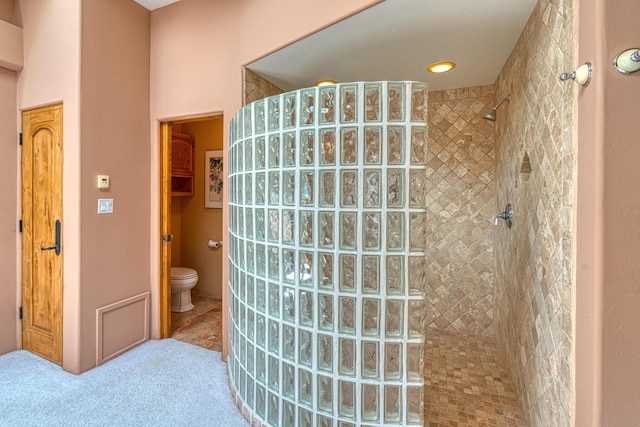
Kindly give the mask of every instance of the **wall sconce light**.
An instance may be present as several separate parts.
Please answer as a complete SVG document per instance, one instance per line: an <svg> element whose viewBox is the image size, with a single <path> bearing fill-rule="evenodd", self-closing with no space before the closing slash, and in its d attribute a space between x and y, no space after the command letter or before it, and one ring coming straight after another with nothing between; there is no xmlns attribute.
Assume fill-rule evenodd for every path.
<svg viewBox="0 0 640 427"><path fill-rule="evenodd" d="M636 48L632 48L621 52L614 58L613 62L613 66L615 70L623 74L629 74L640 70L640 49Z"/></svg>
<svg viewBox="0 0 640 427"><path fill-rule="evenodd" d="M570 79L574 80L576 82L585 88L590 82L593 70L591 62L586 62L574 71L571 73L562 73L559 77L561 81L566 81Z"/></svg>

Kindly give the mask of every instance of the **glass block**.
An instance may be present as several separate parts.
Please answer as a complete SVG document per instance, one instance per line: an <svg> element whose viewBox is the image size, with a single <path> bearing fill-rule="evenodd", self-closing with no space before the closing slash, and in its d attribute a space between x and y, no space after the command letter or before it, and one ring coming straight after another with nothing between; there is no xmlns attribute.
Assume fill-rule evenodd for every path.
<svg viewBox="0 0 640 427"><path fill-rule="evenodd" d="M283 124L283 128L295 127L297 123L296 120L296 93L294 92L283 96L284 111Z"/></svg>
<svg viewBox="0 0 640 427"><path fill-rule="evenodd" d="M341 249L351 250L355 250L356 246L357 220L357 213L344 212L340 214L340 243Z"/></svg>
<svg viewBox="0 0 640 427"><path fill-rule="evenodd" d="M338 427L355 427L355 424L353 423L342 421L338 421Z"/></svg>
<svg viewBox="0 0 640 427"><path fill-rule="evenodd" d="M274 317L280 319L280 285L273 283L269 283L269 314Z"/></svg>
<svg viewBox="0 0 640 427"><path fill-rule="evenodd" d="M252 208L246 208L245 223L246 231L246 235L247 239L253 239L254 237L254 212Z"/></svg>
<svg viewBox="0 0 640 427"><path fill-rule="evenodd" d="M404 276L403 272L404 268L404 257L399 255L391 255L387 257L387 295L404 295Z"/></svg>
<svg viewBox="0 0 640 427"><path fill-rule="evenodd" d="M410 256L409 259L409 295L425 296L426 281L425 262L425 256Z"/></svg>
<svg viewBox="0 0 640 427"><path fill-rule="evenodd" d="M340 111L341 123L348 123L355 122L357 118L357 87L354 85L341 85L340 89L341 105Z"/></svg>
<svg viewBox="0 0 640 427"><path fill-rule="evenodd" d="M282 210L282 243L292 245L295 243L295 211L291 210Z"/></svg>
<svg viewBox="0 0 640 427"><path fill-rule="evenodd" d="M338 407L339 415L343 417L354 418L355 416L355 383L348 381L340 380L338 381L339 395L339 402Z"/></svg>
<svg viewBox="0 0 640 427"><path fill-rule="evenodd" d="M320 101L319 122L322 124L330 124L335 122L335 87L330 87L326 88L320 88Z"/></svg>
<svg viewBox="0 0 640 427"><path fill-rule="evenodd" d="M283 399L282 427L297 427L296 420L295 421L296 413L296 408L295 404Z"/></svg>
<svg viewBox="0 0 640 427"><path fill-rule="evenodd" d="M276 209L268 209L268 220L269 218L268 227L268 240L275 243L279 243L280 236L279 232L280 230L280 220L279 211Z"/></svg>
<svg viewBox="0 0 640 427"><path fill-rule="evenodd" d="M312 345L312 333L308 331L304 330L299 330L299 355L298 362L303 365L311 367L312 365L313 346Z"/></svg>
<svg viewBox="0 0 640 427"><path fill-rule="evenodd" d="M269 178L268 203L271 205L276 205L276 206L280 204L281 197L280 186L280 176L279 172L275 172L271 171L269 174Z"/></svg>
<svg viewBox="0 0 640 427"><path fill-rule="evenodd" d="M419 343L408 343L407 346L407 380L419 382L423 380L424 362L423 344Z"/></svg>
<svg viewBox="0 0 640 427"><path fill-rule="evenodd" d="M267 99L268 115L268 130L276 130L280 128L280 102L281 96L274 96Z"/></svg>
<svg viewBox="0 0 640 427"><path fill-rule="evenodd" d="M291 361L295 361L295 348L296 350L295 341L295 327L284 324L283 327L283 357Z"/></svg>
<svg viewBox="0 0 640 427"><path fill-rule="evenodd" d="M308 172L300 172L300 206L309 206L313 207L315 202L314 199L314 184L315 172L312 171Z"/></svg>
<svg viewBox="0 0 640 427"><path fill-rule="evenodd" d="M378 170L364 170L364 208L377 208L381 207L381 172Z"/></svg>
<svg viewBox="0 0 640 427"><path fill-rule="evenodd" d="M356 305L356 301L355 298L349 297L344 297L340 296L339 299L339 333L355 334Z"/></svg>
<svg viewBox="0 0 640 427"><path fill-rule="evenodd" d="M265 354L262 350L258 349L256 351L256 378L260 383L265 384L266 380L266 373Z"/></svg>
<svg viewBox="0 0 640 427"><path fill-rule="evenodd" d="M265 146L265 138L266 137L262 136L255 139L255 169L260 170L264 169L265 165L265 159L266 155Z"/></svg>
<svg viewBox="0 0 640 427"><path fill-rule="evenodd" d="M261 347L265 348L266 323L264 316L258 314L256 324L256 344Z"/></svg>
<svg viewBox="0 0 640 427"><path fill-rule="evenodd" d="M249 171L253 171L253 139L249 139L244 142L245 148L244 146L245 151L244 156L245 170ZM253 186L247 183L245 185L247 192L251 190ZM252 202L248 202L249 204Z"/></svg>
<svg viewBox="0 0 640 427"><path fill-rule="evenodd" d="M256 309L264 314L266 310L266 292L265 281L258 279L256 282Z"/></svg>
<svg viewBox="0 0 640 427"><path fill-rule="evenodd" d="M362 327L362 334L366 336L371 336L378 337L380 333L380 300L371 298L363 298Z"/></svg>
<svg viewBox="0 0 640 427"><path fill-rule="evenodd" d="M406 423L416 425L423 425L424 401L423 387L413 387L409 386L411 387L407 387L406 416Z"/></svg>
<svg viewBox="0 0 640 427"><path fill-rule="evenodd" d="M300 229L299 246L313 246L313 235L314 215L314 211L300 211L300 223L299 225Z"/></svg>
<svg viewBox="0 0 640 427"><path fill-rule="evenodd" d="M333 207L335 204L335 173L332 169L328 171L320 171L320 176L319 205L322 207Z"/></svg>
<svg viewBox="0 0 640 427"><path fill-rule="evenodd" d="M314 327L313 306L314 302L313 297L313 293L306 291L300 291L299 295L300 307L300 312L299 321L300 325L311 327Z"/></svg>
<svg viewBox="0 0 640 427"><path fill-rule="evenodd" d="M283 281L289 283L294 283L295 275L295 251L291 249L282 249L282 255Z"/></svg>
<svg viewBox="0 0 640 427"><path fill-rule="evenodd" d="M363 255L362 260L362 293L379 293L379 256L373 255Z"/></svg>
<svg viewBox="0 0 640 427"><path fill-rule="evenodd" d="M303 408L299 408L299 425L296 427L313 427L313 413L310 411Z"/></svg>
<svg viewBox="0 0 640 427"><path fill-rule="evenodd" d="M404 300L386 300L386 313L385 318L386 328L385 333L386 337L402 337L404 329L403 326L403 310Z"/></svg>
<svg viewBox="0 0 640 427"><path fill-rule="evenodd" d="M256 205L264 205L266 198L266 190L265 173L257 173L255 179L256 177L255 184L255 201Z"/></svg>
<svg viewBox="0 0 640 427"><path fill-rule="evenodd" d="M266 392L264 387L256 384L256 404L255 408L256 412L261 418L265 419L266 396Z"/></svg>
<svg viewBox="0 0 640 427"><path fill-rule="evenodd" d="M284 287L283 296L283 319L291 322L295 322L295 312L296 314L295 305L295 290L292 288Z"/></svg>
<svg viewBox="0 0 640 427"><path fill-rule="evenodd" d="M256 240L262 242L266 241L265 234L265 211L262 209L255 209L255 236Z"/></svg>
<svg viewBox="0 0 640 427"><path fill-rule="evenodd" d="M402 343L385 343L385 380L402 380Z"/></svg>
<svg viewBox="0 0 640 427"><path fill-rule="evenodd" d="M357 171L346 170L348 171L342 171L341 176L341 203L342 207L357 207L358 196L358 192Z"/></svg>
<svg viewBox="0 0 640 427"><path fill-rule="evenodd" d="M243 106L243 121L244 131L243 135L245 138L248 137L252 136L252 113L251 115L252 105L250 104Z"/></svg>
<svg viewBox="0 0 640 427"><path fill-rule="evenodd" d="M404 181L403 183L404 172L401 170L387 170L387 207L392 208L396 207L401 208L404 204L404 200L403 196L404 192Z"/></svg>
<svg viewBox="0 0 640 427"><path fill-rule="evenodd" d="M283 163L284 167L296 167L296 132L286 132L283 136Z"/></svg>
<svg viewBox="0 0 640 427"><path fill-rule="evenodd" d="M265 113L265 105L263 101L259 101L254 103L254 116L255 128L256 134L264 133L265 129L266 116Z"/></svg>
<svg viewBox="0 0 640 427"><path fill-rule="evenodd" d="M365 251L380 250L380 242L381 238L380 233L380 213L376 212L365 212L363 215L364 230L363 237L363 247Z"/></svg>
<svg viewBox="0 0 640 427"><path fill-rule="evenodd" d="M404 100L405 94L405 85L402 83L389 83L388 86L388 105L387 112L389 121L404 121L405 117L405 104Z"/></svg>
<svg viewBox="0 0 640 427"><path fill-rule="evenodd" d="M318 257L319 259L319 272L318 270L319 278L319 287L322 289L333 289L334 265L334 261L333 254L325 253L319 253Z"/></svg>
<svg viewBox="0 0 640 427"><path fill-rule="evenodd" d="M362 421L368 421L375 422L379 421L379 410L378 406L379 398L379 388L377 385L369 384L362 384L362 388L361 392L362 396Z"/></svg>
<svg viewBox="0 0 640 427"><path fill-rule="evenodd" d="M389 126L387 136L387 163L390 165L404 164L405 128L397 126Z"/></svg>
<svg viewBox="0 0 640 427"><path fill-rule="evenodd" d="M314 125L315 109L315 89L310 90L306 90L301 92L301 109L300 122L301 126L310 125Z"/></svg>
<svg viewBox="0 0 640 427"><path fill-rule="evenodd" d="M402 408L401 397L402 395L400 386L386 385L384 388L384 421L388 423L397 423L402 422L401 409Z"/></svg>
<svg viewBox="0 0 640 427"><path fill-rule="evenodd" d="M300 134L300 141L299 145L300 149L300 164L302 167L309 166L314 166L315 162L315 130L303 130Z"/></svg>
<svg viewBox="0 0 640 427"><path fill-rule="evenodd" d="M328 248L330 249L334 247L334 216L333 212L319 212L319 246L323 248Z"/></svg>
<svg viewBox="0 0 640 427"><path fill-rule="evenodd" d="M279 419L279 414L280 410L279 405L279 397L272 393L268 393L268 422L271 426L276 427L280 426Z"/></svg>
<svg viewBox="0 0 640 427"><path fill-rule="evenodd" d="M280 340L280 325L279 321L269 320L269 326L268 333L269 337L268 340L269 348L269 352L273 354L279 354Z"/></svg>
<svg viewBox="0 0 640 427"><path fill-rule="evenodd" d="M412 83L411 92L411 121L427 121L427 89L426 85L417 83Z"/></svg>
<svg viewBox="0 0 640 427"><path fill-rule="evenodd" d="M411 132L410 164L415 165L426 165L427 147L427 132L426 127L412 127Z"/></svg>
<svg viewBox="0 0 640 427"><path fill-rule="evenodd" d="M279 256L279 252L277 247L268 247L268 274L270 279L276 280L280 279L279 269L280 263Z"/></svg>
<svg viewBox="0 0 640 427"><path fill-rule="evenodd" d="M318 334L318 369L324 371L333 372L333 338L328 335Z"/></svg>
<svg viewBox="0 0 640 427"><path fill-rule="evenodd" d="M318 383L318 410L329 414L333 414L333 378L321 375L318 375L317 379Z"/></svg>
<svg viewBox="0 0 640 427"><path fill-rule="evenodd" d="M353 165L357 164L358 158L358 142L357 128L342 128L340 133L341 137L341 165Z"/></svg>
<svg viewBox="0 0 640 427"><path fill-rule="evenodd" d="M425 200L426 194L426 171L421 169L417 170L411 170L409 178L409 207L416 208L425 208L426 206Z"/></svg>
<svg viewBox="0 0 640 427"><path fill-rule="evenodd" d="M296 191L296 187L295 183L296 177L296 173L292 171L284 171L282 177L282 191L283 195L282 200L283 205L290 206L295 206Z"/></svg>
<svg viewBox="0 0 640 427"><path fill-rule="evenodd" d="M409 315L408 321L409 323L408 334L408 338L412 339L417 338L424 339L425 318L424 307L424 299L419 299L417 300L410 300L408 305Z"/></svg>
<svg viewBox="0 0 640 427"><path fill-rule="evenodd" d="M273 134L269 137L268 164L270 169L276 168L280 166L280 136L277 134Z"/></svg>
<svg viewBox="0 0 640 427"><path fill-rule="evenodd" d="M313 390L313 380L312 373L308 371L303 369L298 369L299 377L299 403L312 408Z"/></svg>
<svg viewBox="0 0 640 427"><path fill-rule="evenodd" d="M254 333L255 325L255 312L252 310L248 310L247 313L247 328L246 332L247 336L248 339L253 341L255 336L255 331Z"/></svg>
<svg viewBox="0 0 640 427"><path fill-rule="evenodd" d="M334 427L333 420L333 418L321 415L317 415L317 426L320 427Z"/></svg>
<svg viewBox="0 0 640 427"><path fill-rule="evenodd" d="M247 173L245 176L245 187L244 204L249 205L253 204L253 177L251 174Z"/></svg>
<svg viewBox="0 0 640 427"><path fill-rule="evenodd" d="M382 129L379 127L364 127L364 163L370 165L377 165L381 164L381 154Z"/></svg>
<svg viewBox="0 0 640 427"><path fill-rule="evenodd" d="M362 341L362 355L361 360L362 366L361 375L363 378L376 379L380 379L379 368L379 359L380 355L379 350L379 342Z"/></svg>
<svg viewBox="0 0 640 427"><path fill-rule="evenodd" d="M381 120L381 85L377 84L365 84L365 107L364 118L365 122L377 122Z"/></svg>
<svg viewBox="0 0 640 427"><path fill-rule="evenodd" d="M353 376L355 375L356 345L355 340L348 339L344 338L339 338L339 374Z"/></svg>
<svg viewBox="0 0 640 427"><path fill-rule="evenodd" d="M410 226L409 249L411 251L426 251L426 212L410 212Z"/></svg>
<svg viewBox="0 0 640 427"><path fill-rule="evenodd" d="M247 382L247 392L245 401L250 408L255 408L254 405L254 392L255 384L254 380L249 377L248 381Z"/></svg>
<svg viewBox="0 0 640 427"><path fill-rule="evenodd" d="M320 129L320 166L331 165L335 165L335 160L336 138L335 129Z"/></svg>
<svg viewBox="0 0 640 427"><path fill-rule="evenodd" d="M340 291L349 292L355 292L355 286L356 280L355 273L356 259L355 255L342 254L339 256L340 270L340 286L339 284Z"/></svg>
<svg viewBox="0 0 640 427"><path fill-rule="evenodd" d="M320 330L333 331L333 295L323 294L318 294L318 309L319 313L318 318L319 324L318 326Z"/></svg>
<svg viewBox="0 0 640 427"><path fill-rule="evenodd" d="M283 395L291 398L295 398L295 368L293 365L283 362L282 367L283 365L283 379L282 383Z"/></svg>
<svg viewBox="0 0 640 427"><path fill-rule="evenodd" d="M244 209L240 208L236 210L237 220L239 226L238 235L242 237L244 236ZM238 243L240 245L241 245L245 242L242 238ZM236 258L239 260L243 260L244 258L243 256Z"/></svg>
<svg viewBox="0 0 640 427"><path fill-rule="evenodd" d="M268 386L270 390L277 392L279 391L279 382L280 374L279 359L273 356L269 356L268 377L269 378L268 382Z"/></svg>
<svg viewBox="0 0 640 427"><path fill-rule="evenodd" d="M387 249L390 251L399 251L404 249L404 214L396 212L388 212L387 215Z"/></svg>
<svg viewBox="0 0 640 427"><path fill-rule="evenodd" d="M313 287L314 283L314 279L313 275L314 269L313 252L299 251L300 261L300 272L299 285L306 287Z"/></svg>

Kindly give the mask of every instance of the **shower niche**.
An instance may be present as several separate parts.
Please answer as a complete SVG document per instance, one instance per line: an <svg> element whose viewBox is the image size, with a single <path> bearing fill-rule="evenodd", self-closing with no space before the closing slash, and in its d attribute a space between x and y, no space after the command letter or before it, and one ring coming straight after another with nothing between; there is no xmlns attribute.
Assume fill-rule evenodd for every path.
<svg viewBox="0 0 640 427"><path fill-rule="evenodd" d="M229 156L229 285L230 351L228 366L232 391L245 416L255 425L288 426L423 425L423 370L426 226L425 196L427 139L426 115L427 85L415 82L359 82L304 89L256 101L240 110L231 122Z"/></svg>

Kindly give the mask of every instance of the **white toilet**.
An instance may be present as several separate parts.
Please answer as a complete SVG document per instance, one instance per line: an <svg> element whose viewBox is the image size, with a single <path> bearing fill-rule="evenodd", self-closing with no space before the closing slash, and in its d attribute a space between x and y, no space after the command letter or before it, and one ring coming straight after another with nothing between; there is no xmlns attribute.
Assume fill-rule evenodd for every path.
<svg viewBox="0 0 640 427"><path fill-rule="evenodd" d="M171 267L171 312L184 312L195 308L191 301L191 289L198 283L198 276L196 271L190 268L176 267Z"/></svg>

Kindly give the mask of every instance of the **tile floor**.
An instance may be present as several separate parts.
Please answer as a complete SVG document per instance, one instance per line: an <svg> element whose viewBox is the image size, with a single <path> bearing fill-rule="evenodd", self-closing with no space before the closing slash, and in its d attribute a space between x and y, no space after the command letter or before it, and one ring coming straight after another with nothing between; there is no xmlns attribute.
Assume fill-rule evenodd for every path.
<svg viewBox="0 0 640 427"><path fill-rule="evenodd" d="M428 329L425 344L424 426L429 427L459 427L466 426L489 427L525 427L526 423L494 341L487 338L432 329ZM192 291L192 301L195 306L193 310L182 313L172 313L172 338L217 351L222 351L222 317L221 300L210 296Z"/></svg>
<svg viewBox="0 0 640 427"><path fill-rule="evenodd" d="M192 302L195 306L192 310L181 313L171 313L171 337L177 340L189 343L212 350L222 352L222 300L196 291L192 291Z"/></svg>

